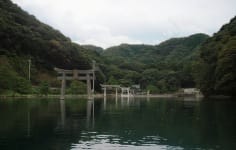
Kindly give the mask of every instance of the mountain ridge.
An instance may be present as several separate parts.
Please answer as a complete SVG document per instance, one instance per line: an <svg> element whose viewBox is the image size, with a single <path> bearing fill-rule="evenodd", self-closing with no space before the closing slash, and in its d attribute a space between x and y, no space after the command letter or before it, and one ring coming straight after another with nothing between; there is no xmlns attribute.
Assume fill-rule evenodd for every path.
<svg viewBox="0 0 236 150"><path fill-rule="evenodd" d="M37 20L34 16L30 15L15 4L8 0L1 0L0 6L0 84L5 86L0 87L0 93L4 90L12 90L21 93L27 93L25 89L29 89L30 83L37 86L41 82L47 81L51 86L58 86L60 83L56 79L56 74L53 70L54 67L69 69L87 69L91 68L91 63L94 59L107 77L105 81L108 84L119 84L123 86L130 86L134 84L140 84L142 89L149 90L153 93L164 93L175 92L182 88L193 87L197 84L204 94L230 94L234 93L236 76L234 71L235 65L235 35L236 31L235 26L235 17L229 23L223 26L220 31L211 37L202 33L194 34L186 37L174 38L164 41L157 45L139 44L123 44L105 49L92 45L80 45L72 42L70 39L51 27ZM31 82L28 81L28 62L30 58L32 62L31 67L32 71ZM99 90L99 84L103 82L99 74L98 75L95 88ZM25 88L20 88L20 85L25 85Z"/></svg>

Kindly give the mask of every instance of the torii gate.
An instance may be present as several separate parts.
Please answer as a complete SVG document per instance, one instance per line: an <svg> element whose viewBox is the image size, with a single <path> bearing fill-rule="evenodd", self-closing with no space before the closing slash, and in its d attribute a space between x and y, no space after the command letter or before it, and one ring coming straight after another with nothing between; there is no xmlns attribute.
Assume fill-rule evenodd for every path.
<svg viewBox="0 0 236 150"><path fill-rule="evenodd" d="M94 93L95 75L95 71L99 69L95 67L95 61L93 61L93 64L92 69L88 70L79 70L75 69L71 70L67 70L58 68L54 68L54 70L60 75L56 78L59 80L61 80L61 94L60 99L64 99L66 83L66 80L83 80L87 82L87 90L88 98L91 98L91 93ZM92 87L92 91L91 88L91 80L93 81Z"/></svg>
<svg viewBox="0 0 236 150"><path fill-rule="evenodd" d="M120 85L112 85L100 84L100 85L104 91L104 96L105 98L107 94L106 93L107 88L115 88L116 90L116 96L117 98L118 90L120 87L121 89Z"/></svg>
<svg viewBox="0 0 236 150"><path fill-rule="evenodd" d="M112 85L100 84L102 88L104 91L104 97L106 97L107 93L106 92L107 88L115 88L116 90L116 98L118 94L118 89L121 89L121 97L129 97L130 95L130 87L122 87L119 85Z"/></svg>

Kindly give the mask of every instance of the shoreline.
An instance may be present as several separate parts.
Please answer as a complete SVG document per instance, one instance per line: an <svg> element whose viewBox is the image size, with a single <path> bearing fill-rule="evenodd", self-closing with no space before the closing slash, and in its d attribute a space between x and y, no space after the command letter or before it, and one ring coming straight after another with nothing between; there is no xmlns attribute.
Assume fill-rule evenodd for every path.
<svg viewBox="0 0 236 150"><path fill-rule="evenodd" d="M34 98L56 98L60 99L60 95L40 95L32 94L29 94L25 95L0 95L0 99L17 98L25 98L29 99ZM194 95L191 95L179 96L175 94L150 94L148 95L130 95L130 98L173 98L190 97L194 97L198 98ZM68 98L89 98L87 99L96 98L104 98L104 95L102 94L95 94L90 97L86 94L82 94L84 95L64 95L65 99ZM106 97L116 97L116 95L114 94L107 94ZM121 97L120 93L117 97ZM125 96L124 98L126 98Z"/></svg>
<svg viewBox="0 0 236 150"><path fill-rule="evenodd" d="M153 98L183 98L187 100L197 99L199 100L204 99L211 100L230 99L232 99L233 98L229 96L217 95L213 95L207 98L203 96L197 96L193 94L191 95L186 95L168 94L151 94L147 95L130 95L129 99L136 98L148 98L146 99ZM32 99L36 98L43 99L60 99L61 95L38 95L34 94L20 95L16 94L18 95L0 95L0 100L9 99ZM104 95L100 93L99 94L95 94L89 97L87 94L79 95L66 95L64 96L64 100L69 99L74 99L79 98L91 100L92 99L103 99L104 97ZM116 98L116 94L108 94L107 93L106 98ZM118 93L117 98L121 98L121 95L119 94ZM122 97L125 98L127 98L127 96Z"/></svg>

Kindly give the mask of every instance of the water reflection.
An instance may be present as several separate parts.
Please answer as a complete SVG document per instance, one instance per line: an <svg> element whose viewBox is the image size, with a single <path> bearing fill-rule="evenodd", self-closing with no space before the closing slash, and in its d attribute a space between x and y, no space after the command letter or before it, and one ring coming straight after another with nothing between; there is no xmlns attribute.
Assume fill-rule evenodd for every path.
<svg viewBox="0 0 236 150"><path fill-rule="evenodd" d="M65 100L60 100L60 105L61 119L61 125L63 129L65 125L65 123L66 111L65 104Z"/></svg>
<svg viewBox="0 0 236 150"><path fill-rule="evenodd" d="M94 120L95 122L94 117L94 99L91 100L91 99L87 101L87 128L90 128L91 126L90 122L91 123L92 121L92 128L94 128Z"/></svg>
<svg viewBox="0 0 236 150"><path fill-rule="evenodd" d="M30 115L30 111L28 108L27 119L27 137L29 138L31 135L31 122Z"/></svg>
<svg viewBox="0 0 236 150"><path fill-rule="evenodd" d="M105 96L103 101L103 105L105 105L103 107L105 111L106 109L107 97Z"/></svg>
<svg viewBox="0 0 236 150"><path fill-rule="evenodd" d="M85 99L57 100L38 99L32 100L0 100L0 149L68 149L163 149L219 149L230 150L236 148L236 118L235 101L194 101L194 99L155 99L119 98L111 99L93 99L89 100Z"/></svg>

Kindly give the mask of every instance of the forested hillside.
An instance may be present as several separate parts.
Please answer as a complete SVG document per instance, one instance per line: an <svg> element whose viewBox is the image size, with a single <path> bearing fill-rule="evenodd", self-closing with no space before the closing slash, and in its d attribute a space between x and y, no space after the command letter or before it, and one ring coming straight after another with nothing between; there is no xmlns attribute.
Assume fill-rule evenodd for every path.
<svg viewBox="0 0 236 150"><path fill-rule="evenodd" d="M0 85L2 90L6 89L10 89L19 92L27 93L27 91L21 91L22 88L18 85L26 85L28 88L30 85L26 79L28 79L28 61L30 58L32 63L31 66L32 71L31 78L31 82L34 84L39 84L41 81L46 80L50 81L53 74L53 67L70 68L80 68L84 69L90 67L89 63L92 61L85 56L89 53L93 54L94 52L87 50L80 46L74 43L72 43L70 39L66 37L58 31L49 26L38 21L34 16L30 15L14 4L9 0L1 0L0 3Z"/></svg>
<svg viewBox="0 0 236 150"><path fill-rule="evenodd" d="M141 84L142 88L147 88L156 93L161 93L172 92L177 90L182 87L194 87L195 85L192 74L192 63L196 58L198 50L200 46L208 37L207 35L203 34L196 34L188 37L182 38L174 38L166 41L160 44L155 46L149 45L132 45L124 44L106 49L102 55L104 61L108 64L106 68L105 67L108 78L108 83L129 85L134 84Z"/></svg>
<svg viewBox="0 0 236 150"><path fill-rule="evenodd" d="M195 74L197 83L201 90L206 96L213 95L219 95L219 94L232 96L236 96L236 16L230 22L230 23L223 26L220 31L215 34L205 42L201 48L200 53L200 59L196 63L195 69L197 69Z"/></svg>

